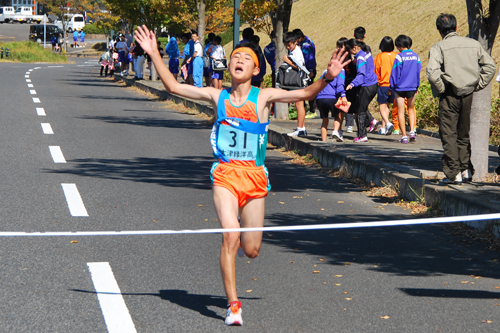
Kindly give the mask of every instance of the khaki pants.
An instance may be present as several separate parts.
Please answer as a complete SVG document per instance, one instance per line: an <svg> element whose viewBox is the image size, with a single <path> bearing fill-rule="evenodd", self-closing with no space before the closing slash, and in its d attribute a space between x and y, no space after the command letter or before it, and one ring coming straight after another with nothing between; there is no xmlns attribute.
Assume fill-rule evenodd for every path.
<svg viewBox="0 0 500 333"><path fill-rule="evenodd" d="M447 89L440 97L439 106L439 132L441 139L444 152L442 159L442 163L443 171L448 179L454 180L458 173L468 169L473 171L473 166L470 159L471 153L471 149L469 136L470 124L470 113L472 101L472 94L464 96L458 96L453 93L451 89Z"/></svg>

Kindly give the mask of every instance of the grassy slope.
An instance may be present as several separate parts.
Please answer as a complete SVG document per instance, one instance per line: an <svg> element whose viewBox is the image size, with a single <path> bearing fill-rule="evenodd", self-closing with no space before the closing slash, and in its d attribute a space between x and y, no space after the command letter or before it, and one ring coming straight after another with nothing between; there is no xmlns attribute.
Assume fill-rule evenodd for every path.
<svg viewBox="0 0 500 333"><path fill-rule="evenodd" d="M435 27L435 20L440 13L452 13L457 17L459 34L465 36L468 32L466 5L465 0L388 0L384 1L376 0L299 0L293 4L290 26L290 31L298 27L315 42L317 51L318 70L325 68L335 46L336 40L342 37L352 38L354 27L363 26L367 31L366 43L371 46L374 57L379 53L378 47L381 39L387 35L395 39L400 33L410 36L413 41L413 50L418 53L422 61L423 69L421 78L426 81L425 69L428 59L428 52L431 46L441 39ZM492 55L496 62L500 62L500 41L498 37ZM269 37L264 34L259 33L262 48L269 43ZM494 96L498 96L498 85L494 79ZM226 46L226 51L230 53L232 42Z"/></svg>

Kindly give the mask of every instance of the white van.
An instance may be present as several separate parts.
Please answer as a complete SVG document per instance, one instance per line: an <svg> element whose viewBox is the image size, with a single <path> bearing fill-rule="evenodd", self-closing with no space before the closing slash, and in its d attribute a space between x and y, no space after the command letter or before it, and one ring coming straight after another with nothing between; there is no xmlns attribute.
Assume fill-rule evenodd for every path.
<svg viewBox="0 0 500 333"><path fill-rule="evenodd" d="M7 7L0 7L0 23L13 23L14 15L15 17L15 12L14 7L10 7L5 6Z"/></svg>
<svg viewBox="0 0 500 333"><path fill-rule="evenodd" d="M75 14L70 17L67 22L67 28L66 26L67 32L73 32L74 30L83 29L83 28L85 25L85 20L83 15L79 14Z"/></svg>

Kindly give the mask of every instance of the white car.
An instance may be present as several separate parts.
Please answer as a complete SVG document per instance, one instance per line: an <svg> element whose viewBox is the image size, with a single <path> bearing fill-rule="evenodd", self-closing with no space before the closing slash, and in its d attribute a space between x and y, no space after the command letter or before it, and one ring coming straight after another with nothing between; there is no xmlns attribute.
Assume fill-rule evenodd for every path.
<svg viewBox="0 0 500 333"><path fill-rule="evenodd" d="M6 6L2 7L0 7L0 23L13 23L15 12L14 7Z"/></svg>

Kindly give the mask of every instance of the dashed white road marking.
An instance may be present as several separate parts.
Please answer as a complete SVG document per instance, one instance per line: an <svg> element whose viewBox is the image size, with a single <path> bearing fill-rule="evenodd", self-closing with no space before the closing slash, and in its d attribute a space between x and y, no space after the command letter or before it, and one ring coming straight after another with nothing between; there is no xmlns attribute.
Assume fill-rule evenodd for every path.
<svg viewBox="0 0 500 333"><path fill-rule="evenodd" d="M25 75L25 78L29 78L30 76L29 75Z"/></svg>
<svg viewBox="0 0 500 333"><path fill-rule="evenodd" d="M49 68L61 68L65 66L63 66L46 66Z"/></svg>
<svg viewBox="0 0 500 333"><path fill-rule="evenodd" d="M40 69L42 67L36 67L33 69Z"/></svg>
<svg viewBox="0 0 500 333"><path fill-rule="evenodd" d="M34 69L29 69L28 73L29 72L32 72L33 70Z"/></svg>
<svg viewBox="0 0 500 333"><path fill-rule="evenodd" d="M60 146L49 146L49 150L53 159L54 163L66 163L66 161L63 154L61 149Z"/></svg>
<svg viewBox="0 0 500 333"><path fill-rule="evenodd" d="M87 217L88 215L87 211L85 207L82 199L75 184L70 184L64 183L60 185L62 186L67 203L71 215L77 217Z"/></svg>
<svg viewBox="0 0 500 333"><path fill-rule="evenodd" d="M109 333L135 333L136 329L122 295L110 266L108 262L94 262L87 264L98 299L107 328Z"/></svg>
<svg viewBox="0 0 500 333"><path fill-rule="evenodd" d="M41 103L40 99L38 98L32 98L34 103Z"/></svg>
<svg viewBox="0 0 500 333"><path fill-rule="evenodd" d="M29 75L30 75L30 71L29 71L24 74Z"/></svg>
<svg viewBox="0 0 500 333"><path fill-rule="evenodd" d="M44 134L54 134L54 133L51 127L50 123L41 123L41 126Z"/></svg>
<svg viewBox="0 0 500 333"><path fill-rule="evenodd" d="M46 114L44 108L36 108L37 114L39 116L46 116Z"/></svg>
<svg viewBox="0 0 500 333"><path fill-rule="evenodd" d="M30 90L30 94L35 95L37 94L36 90Z"/></svg>
<svg viewBox="0 0 500 333"><path fill-rule="evenodd" d="M27 84L28 83L32 82L31 79L26 79Z"/></svg>
<svg viewBox="0 0 500 333"><path fill-rule="evenodd" d="M28 84L27 86L31 88L34 87L33 84Z"/></svg>

